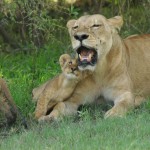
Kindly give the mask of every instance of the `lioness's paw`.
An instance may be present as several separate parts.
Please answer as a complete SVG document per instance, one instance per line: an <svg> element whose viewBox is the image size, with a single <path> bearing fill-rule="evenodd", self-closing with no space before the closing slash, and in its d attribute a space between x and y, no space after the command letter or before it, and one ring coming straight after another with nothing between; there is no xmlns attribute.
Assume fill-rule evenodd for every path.
<svg viewBox="0 0 150 150"><path fill-rule="evenodd" d="M114 107L112 108L105 113L104 118L107 119L105 118L116 117L123 117L125 115L125 111L124 110L120 108L121 109L118 109Z"/></svg>

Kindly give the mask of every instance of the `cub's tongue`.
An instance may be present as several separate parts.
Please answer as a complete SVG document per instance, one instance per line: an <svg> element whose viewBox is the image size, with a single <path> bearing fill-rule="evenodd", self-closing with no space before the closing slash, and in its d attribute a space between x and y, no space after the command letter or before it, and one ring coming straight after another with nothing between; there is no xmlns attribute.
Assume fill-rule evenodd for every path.
<svg viewBox="0 0 150 150"><path fill-rule="evenodd" d="M87 50L89 51L85 50L82 50L80 54L79 55L80 61L85 61L90 62L92 58L92 57L94 54L92 50Z"/></svg>

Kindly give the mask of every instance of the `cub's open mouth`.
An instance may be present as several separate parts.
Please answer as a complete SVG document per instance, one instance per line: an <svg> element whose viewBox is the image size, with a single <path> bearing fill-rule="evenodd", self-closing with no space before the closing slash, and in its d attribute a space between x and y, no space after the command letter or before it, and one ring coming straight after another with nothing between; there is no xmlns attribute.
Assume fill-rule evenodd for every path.
<svg viewBox="0 0 150 150"><path fill-rule="evenodd" d="M97 54L96 50L92 48L89 48L82 46L77 49L78 57L78 66L82 66L85 67L88 65L94 66L97 62Z"/></svg>

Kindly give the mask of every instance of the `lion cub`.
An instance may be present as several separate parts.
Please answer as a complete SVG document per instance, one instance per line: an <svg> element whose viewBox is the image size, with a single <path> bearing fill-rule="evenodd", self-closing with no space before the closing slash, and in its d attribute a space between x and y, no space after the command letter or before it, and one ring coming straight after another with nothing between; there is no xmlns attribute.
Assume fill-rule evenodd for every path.
<svg viewBox="0 0 150 150"><path fill-rule="evenodd" d="M38 100L37 99L37 104L35 112L35 118L38 119L46 114L49 109L50 108L54 106L59 102L61 102L65 100L70 97L74 90L77 84L81 79L81 72L78 70L77 61L76 59L71 59L71 58L68 54L64 54L60 56L59 62L61 67L62 73L51 80L48 81L36 89L35 92L33 89L34 94L33 97L36 95L36 97ZM37 95L36 94L36 90L38 94Z"/></svg>

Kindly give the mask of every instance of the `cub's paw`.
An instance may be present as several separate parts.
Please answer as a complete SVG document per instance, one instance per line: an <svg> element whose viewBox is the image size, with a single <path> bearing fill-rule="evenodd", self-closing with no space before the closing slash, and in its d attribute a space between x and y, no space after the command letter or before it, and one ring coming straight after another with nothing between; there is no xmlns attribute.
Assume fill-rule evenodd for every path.
<svg viewBox="0 0 150 150"><path fill-rule="evenodd" d="M54 117L50 116L43 116L38 119L38 123L42 124L45 123L49 123L55 120Z"/></svg>

